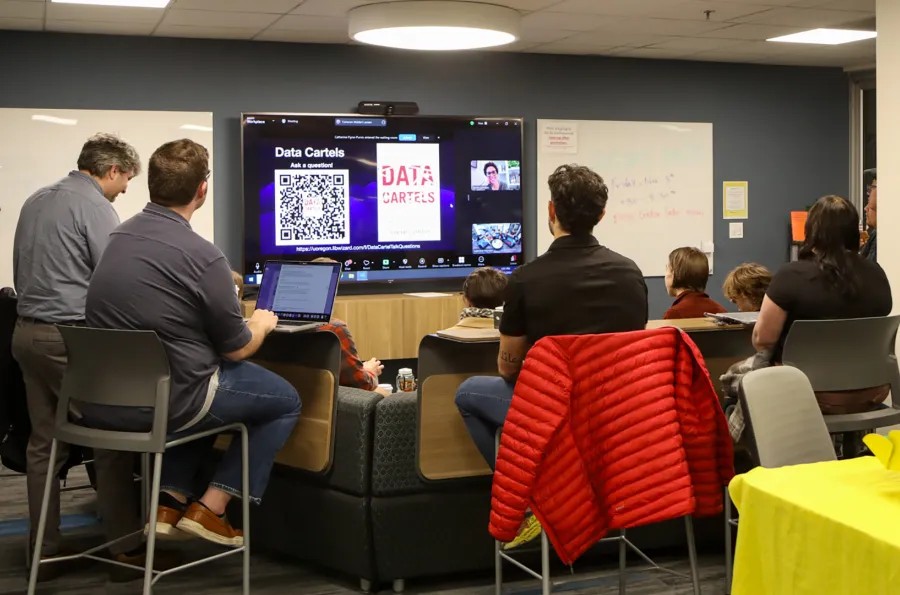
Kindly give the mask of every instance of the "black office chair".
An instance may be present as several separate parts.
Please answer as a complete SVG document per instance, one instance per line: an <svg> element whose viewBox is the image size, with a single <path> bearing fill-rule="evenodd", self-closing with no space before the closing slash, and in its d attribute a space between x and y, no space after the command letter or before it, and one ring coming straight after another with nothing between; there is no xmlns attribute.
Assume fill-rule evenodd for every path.
<svg viewBox="0 0 900 595"><path fill-rule="evenodd" d="M897 333L900 326L900 316L831 320L802 320L794 322L787 336L782 357L784 364L800 369L807 376L814 391L819 392L851 391L890 385L893 405L889 408L851 414L827 415L823 418L831 434L858 432L900 424L900 370L895 351Z"/></svg>

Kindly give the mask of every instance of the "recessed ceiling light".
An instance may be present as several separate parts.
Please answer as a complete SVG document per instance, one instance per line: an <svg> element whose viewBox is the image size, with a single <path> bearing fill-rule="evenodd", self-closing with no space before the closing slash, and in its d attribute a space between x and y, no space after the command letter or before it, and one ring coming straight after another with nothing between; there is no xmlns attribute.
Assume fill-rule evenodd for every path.
<svg viewBox="0 0 900 595"><path fill-rule="evenodd" d="M475 2L422 0L413 2L385 2L360 6L349 11L349 33L351 38L362 43L404 49L427 50L463 50L499 46L515 42L519 37L521 15L515 10L501 6Z"/></svg>
<svg viewBox="0 0 900 595"><path fill-rule="evenodd" d="M875 38L878 34L874 31L849 30L841 29L816 29L769 39L766 41L773 42L800 43L830 45L837 45Z"/></svg>
<svg viewBox="0 0 900 595"><path fill-rule="evenodd" d="M164 8L168 5L170 0L52 0L52 2L63 4L77 4L103 6L118 7L133 7L156 8Z"/></svg>

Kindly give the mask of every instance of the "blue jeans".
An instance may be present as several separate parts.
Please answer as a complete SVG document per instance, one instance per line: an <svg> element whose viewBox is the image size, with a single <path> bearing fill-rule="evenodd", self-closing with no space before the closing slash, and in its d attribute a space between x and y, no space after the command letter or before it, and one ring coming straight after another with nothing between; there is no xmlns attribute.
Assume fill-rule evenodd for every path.
<svg viewBox="0 0 900 595"><path fill-rule="evenodd" d="M486 377L476 376L468 379L461 384L457 391L455 401L468 431L480 452L492 469L495 465L495 438L497 430L503 426L511 404L515 385L499 377Z"/></svg>
<svg viewBox="0 0 900 595"><path fill-rule="evenodd" d="M290 383L278 375L256 364L249 362L234 362L222 359L218 379L219 385L208 413L195 425L183 432L170 435L169 439L238 422L246 424L248 433L250 499L258 505L267 486L275 457L292 432L301 410L299 395ZM210 454L216 439L215 435L168 449L164 454L160 488L190 497L195 478L202 463ZM217 468L210 485L237 497L241 497L241 439L235 436Z"/></svg>

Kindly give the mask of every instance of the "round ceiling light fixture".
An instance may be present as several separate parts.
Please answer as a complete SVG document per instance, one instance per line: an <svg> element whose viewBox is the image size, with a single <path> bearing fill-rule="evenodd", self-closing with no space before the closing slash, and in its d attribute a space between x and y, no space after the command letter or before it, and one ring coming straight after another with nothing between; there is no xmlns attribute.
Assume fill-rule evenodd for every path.
<svg viewBox="0 0 900 595"><path fill-rule="evenodd" d="M521 16L516 10L501 6L476 2L457 1L408 0L362 5L349 11L349 34L351 38L362 43L404 49L440 51L476 49L499 46L511 43L519 39Z"/></svg>

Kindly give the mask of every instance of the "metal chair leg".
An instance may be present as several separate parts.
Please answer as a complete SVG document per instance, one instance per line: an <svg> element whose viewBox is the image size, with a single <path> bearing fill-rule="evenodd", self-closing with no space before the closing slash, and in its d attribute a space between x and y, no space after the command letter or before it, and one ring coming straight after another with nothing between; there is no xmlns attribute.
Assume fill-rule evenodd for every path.
<svg viewBox="0 0 900 595"><path fill-rule="evenodd" d="M249 440L247 428L241 425L242 471L242 494L243 556L243 595L250 595L250 495L249 472Z"/></svg>
<svg viewBox="0 0 900 595"><path fill-rule="evenodd" d="M732 521L732 505L727 485L724 490L725 524L725 591L726 595L730 595L731 591L732 578L733 558L732 545L733 541L731 519Z"/></svg>
<svg viewBox="0 0 900 595"><path fill-rule="evenodd" d="M161 481L162 453L155 453L154 466L152 477L151 491L150 495L148 529L145 559L145 567L143 587L143 595L151 595L153 582L153 568L155 553L156 530L158 517L159 494Z"/></svg>
<svg viewBox="0 0 900 595"><path fill-rule="evenodd" d="M697 562L697 557L692 516L688 515L684 517L685 519L685 525L691 571L691 576L693 584L693 589L694 595L701 595L698 569Z"/></svg>
<svg viewBox="0 0 900 595"><path fill-rule="evenodd" d="M148 502L150 491L150 474L149 453L141 453L141 479L140 483L141 487L141 520L146 522L149 512L148 507L149 503Z"/></svg>
<svg viewBox="0 0 900 595"><path fill-rule="evenodd" d="M541 565L542 595L551 595L552 587L550 576L549 546L549 542L546 531L542 531L541 536L542 541L541 554Z"/></svg>
<svg viewBox="0 0 900 595"><path fill-rule="evenodd" d="M50 461L46 476L41 508L35 543L32 555L33 557L30 572L27 595L34 595L36 588L41 559L41 555L44 535L46 527L47 515L52 484L53 481L58 481L53 471L54 471L58 447L58 441L54 438L51 443L51 448L49 460ZM30 541L30 530L28 540Z"/></svg>
<svg viewBox="0 0 900 595"><path fill-rule="evenodd" d="M625 529L620 529L620 538L618 542L619 546L619 591L620 595L625 595L627 586L626 562L627 558L627 552L626 533Z"/></svg>
<svg viewBox="0 0 900 595"><path fill-rule="evenodd" d="M495 540L495 595L502 595L503 569L503 560L501 556L502 548L501 541Z"/></svg>

